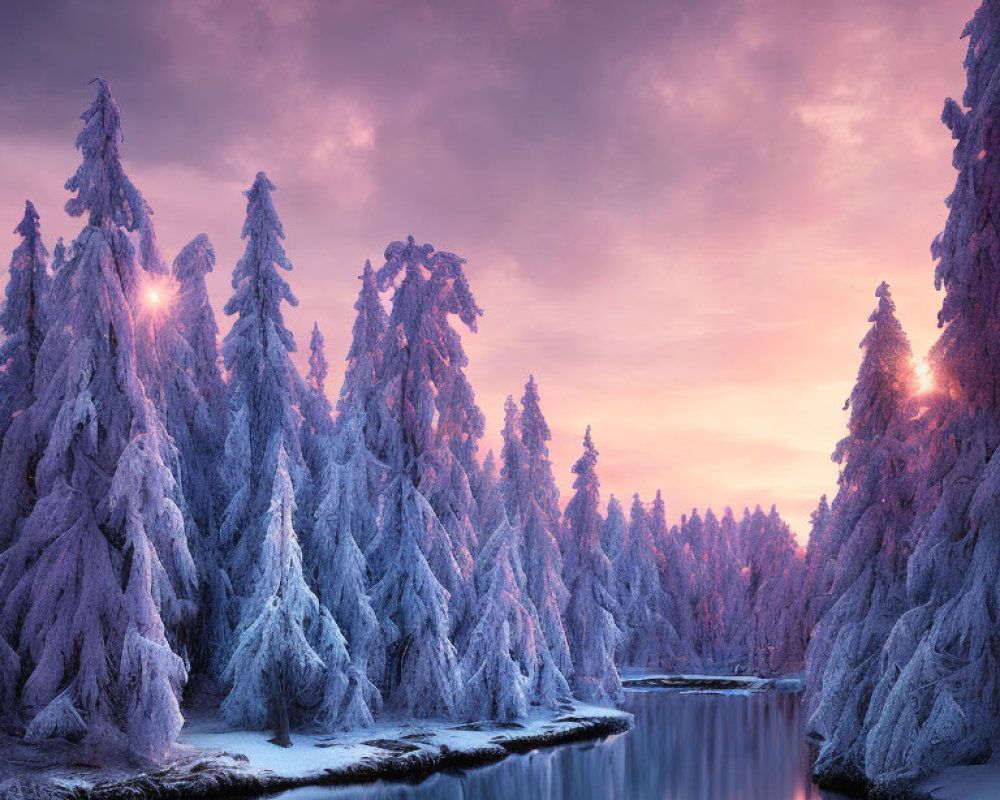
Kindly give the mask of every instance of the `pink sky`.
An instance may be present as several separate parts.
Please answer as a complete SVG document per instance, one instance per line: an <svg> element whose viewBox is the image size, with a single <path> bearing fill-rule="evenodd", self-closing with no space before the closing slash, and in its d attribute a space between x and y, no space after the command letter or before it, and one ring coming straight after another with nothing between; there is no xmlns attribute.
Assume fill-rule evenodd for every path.
<svg viewBox="0 0 1000 800"><path fill-rule="evenodd" d="M854 380L876 285L887 279L919 357L937 336L930 243L945 221L943 201L954 185L950 135L939 120L943 99L962 94L964 45L958 38L975 0L706 0L446 2L260 2L71 3L27 3L5 10L0 48L0 221L11 232L28 197L38 205L47 242L77 234L81 223L63 214L64 182L79 162L72 144L96 74L109 79L123 111L125 168L153 206L163 254L170 260L187 240L205 231L217 247L218 267L210 286L220 316L240 244L245 189L259 169L275 182L300 306L286 315L302 350L317 319L335 364L346 353L358 275L366 257L377 265L387 242L410 235L466 257L471 285L485 313L478 334L465 336L470 376L488 420L487 446L497 446L504 396L520 397L529 372L535 374L553 434L552 456L564 494L586 424L593 424L604 494L664 491L671 519L697 508L775 503L804 541L809 513L822 493L834 494L837 470L828 456L846 428L842 407ZM8 252L16 238L6 232L0 244Z"/></svg>

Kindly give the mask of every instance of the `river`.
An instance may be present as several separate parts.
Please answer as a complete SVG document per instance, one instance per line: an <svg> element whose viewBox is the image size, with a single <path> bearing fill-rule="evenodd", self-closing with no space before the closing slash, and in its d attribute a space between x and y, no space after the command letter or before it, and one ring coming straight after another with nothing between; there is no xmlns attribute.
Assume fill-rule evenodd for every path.
<svg viewBox="0 0 1000 800"><path fill-rule="evenodd" d="M633 731L601 741L539 751L478 769L438 774L417 785L380 783L365 787L341 789L319 788L300 789L280 795L281 800L606 800L840 800L841 796L817 790L809 781L810 755L802 736L803 724L800 696L773 692L715 694L669 690L628 691L624 707L636 716Z"/></svg>

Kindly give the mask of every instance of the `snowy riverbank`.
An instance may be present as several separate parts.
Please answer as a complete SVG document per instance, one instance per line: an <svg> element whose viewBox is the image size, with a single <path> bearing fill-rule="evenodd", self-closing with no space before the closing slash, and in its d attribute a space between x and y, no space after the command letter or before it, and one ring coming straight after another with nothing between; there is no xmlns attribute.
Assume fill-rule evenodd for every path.
<svg viewBox="0 0 1000 800"><path fill-rule="evenodd" d="M138 774L125 768L100 771L54 750L49 764L40 763L37 751L8 747L0 775L0 800L110 800L128 796L130 800L261 795L307 785L346 785L386 779L414 779L445 769L495 763L515 753L624 732L632 727L632 715L612 708L576 703L564 712L536 711L524 724L482 723L460 724L439 722L383 723L369 729L340 734L293 735L293 747L285 749L269 743L270 732L227 731L219 719L210 716L190 721L181 734L174 761L157 772Z"/></svg>

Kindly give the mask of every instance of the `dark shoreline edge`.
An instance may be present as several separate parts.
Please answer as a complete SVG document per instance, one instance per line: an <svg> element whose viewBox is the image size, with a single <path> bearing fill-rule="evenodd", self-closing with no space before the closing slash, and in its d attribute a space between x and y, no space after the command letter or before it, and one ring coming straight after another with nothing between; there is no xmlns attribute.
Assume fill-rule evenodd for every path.
<svg viewBox="0 0 1000 800"><path fill-rule="evenodd" d="M239 766L220 764L217 758L200 758L181 766L175 765L158 771L129 778L96 783L89 786L48 785L42 790L47 793L32 795L30 787L23 797L51 800L189 800L258 797L288 790L313 786L345 786L370 784L381 780L418 782L437 772L449 769L464 769L497 763L513 755L583 741L602 739L632 730L632 715L623 713L598 717L574 717L571 728L534 734L501 734L489 744L472 749L453 750L444 745L436 750L422 749L414 752L381 756L336 769L328 768L316 773L292 777L241 770Z"/></svg>

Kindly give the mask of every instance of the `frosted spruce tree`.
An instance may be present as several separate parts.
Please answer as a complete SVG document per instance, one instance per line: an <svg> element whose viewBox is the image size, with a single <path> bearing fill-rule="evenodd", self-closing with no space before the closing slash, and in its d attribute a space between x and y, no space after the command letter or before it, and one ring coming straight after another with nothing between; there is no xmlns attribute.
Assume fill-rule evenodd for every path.
<svg viewBox="0 0 1000 800"><path fill-rule="evenodd" d="M678 644L677 635L666 616L659 575L658 556L653 539L650 518L637 493L631 508L629 525L623 550L616 562L616 582L623 623L623 636L619 661L628 666L651 668L660 668L675 663Z"/></svg>
<svg viewBox="0 0 1000 800"><path fill-rule="evenodd" d="M319 704L324 721L336 726L344 719L343 706L347 691L348 658L346 644L330 613L322 606L304 579L301 550L293 528L294 492L288 470L289 460L281 444L276 455L276 471L271 481L272 502L263 519L265 530L249 580L254 592L242 603L242 619L236 634L236 645L224 678L232 688L222 704L223 713L230 724L255 728L271 727L275 731L274 744L290 746L290 724L310 719ZM360 721L350 717L348 725Z"/></svg>
<svg viewBox="0 0 1000 800"><path fill-rule="evenodd" d="M0 328L5 336L0 351L0 452L4 452L3 444L10 433L5 454L0 459L5 468L0 480L4 501L0 516L0 552L11 543L17 529L29 511L34 500L32 475L40 454L37 434L28 415L23 413L36 397L36 364L46 329L48 295L51 287L51 279L47 267L48 254L42 242L38 215L31 201L26 201L24 215L14 232L22 238L11 259L5 299L0 314Z"/></svg>
<svg viewBox="0 0 1000 800"><path fill-rule="evenodd" d="M559 497L549 457L548 444L551 434L541 408L538 386L532 374L525 387L518 423L526 464L524 472L525 483L519 493L516 514L521 519L525 552L526 587L527 593L538 613L546 643L558 668L567 679L571 679L573 668L563 618L569 594L563 579L563 562L559 542L560 520Z"/></svg>
<svg viewBox="0 0 1000 800"><path fill-rule="evenodd" d="M720 573L717 584L722 601L723 639L724 652L717 665L727 672L732 672L737 665L742 666L746 664L746 651L744 642L740 638L740 630L747 613L748 603L746 577L743 570L744 560L740 544L739 525L731 508L727 507L720 522L721 547L725 547L729 553L720 560Z"/></svg>
<svg viewBox="0 0 1000 800"><path fill-rule="evenodd" d="M622 634L615 623L614 574L600 544L599 485L596 469L598 452L594 446L589 425L584 438L582 457L573 465L575 494L566 506L564 539L567 543L566 580L569 596L565 614L565 626L574 668L572 682L574 692L582 699L619 701L622 695L622 687L615 664L615 654L621 644Z"/></svg>
<svg viewBox="0 0 1000 800"><path fill-rule="evenodd" d="M602 548L616 570L625 548L629 526L621 502L612 494L609 499L605 516L601 531L601 540Z"/></svg>
<svg viewBox="0 0 1000 800"><path fill-rule="evenodd" d="M382 629L370 599L371 579L368 563L359 543L374 540L377 523L377 506L373 506L370 490L373 458L366 446L360 411L349 409L346 416L339 419L339 430L328 440L329 452L323 459L326 467L316 488L317 500L314 525L309 551L312 579L321 600L337 621L347 641L352 661L352 680L363 693L371 710L376 712L382 703L373 685L383 683L386 652Z"/></svg>
<svg viewBox="0 0 1000 800"><path fill-rule="evenodd" d="M375 277L383 290L402 277L394 292L383 356L383 386L394 420L401 420L414 449L416 483L431 505L447 534L446 542L432 542L428 558L435 573L448 592L452 632L461 636L473 601L471 585L473 555L477 542L474 524L477 514L468 476L474 467L478 439L483 435L484 420L464 371L468 362L458 333L449 320L453 314L474 333L481 313L471 292L461 258L428 245L417 245L411 236L406 242L395 242L386 249L386 261ZM438 545L449 544L450 556Z"/></svg>
<svg viewBox="0 0 1000 800"><path fill-rule="evenodd" d="M799 613L803 626L803 640L808 645L816 625L829 609L833 602L832 588L837 568L837 553L831 551L830 507L825 493L810 517L810 531L805 558L805 576L800 601Z"/></svg>
<svg viewBox="0 0 1000 800"><path fill-rule="evenodd" d="M242 234L247 246L233 273L234 294L226 304L225 313L238 316L223 343L223 356L230 375L228 389L231 420L225 448L225 467L231 493L221 527L220 546L236 595L231 611L238 623L223 676L229 692L222 709L230 723L255 727L273 726L278 744L288 744L289 724L307 721L314 712L328 729L358 720L356 705L347 705L349 660L343 636L327 610L321 606L304 575L300 546L293 522L296 483L304 484L306 471L299 443L301 416L295 403L301 382L290 357L295 342L284 324L281 304L298 302L277 269L292 269L281 243L284 233L271 196L276 187L260 172L246 196L248 210Z"/></svg>
<svg viewBox="0 0 1000 800"><path fill-rule="evenodd" d="M652 537L658 553L662 595L664 599L664 611L667 621L677 634L678 648L674 655L674 663L667 667L673 670L690 672L700 667L693 645L695 633L694 617L693 560L689 550L685 548L681 531L676 527L668 530L662 493L658 489L650 513L650 524Z"/></svg>
<svg viewBox="0 0 1000 800"><path fill-rule="evenodd" d="M34 397L35 365L45 332L47 312L46 305L51 284L51 278L48 271L48 254L42 241L38 215L32 202L26 200L24 216L14 232L21 237L21 242L14 252L11 260L5 299L0 314L0 328L5 336L0 351L0 364L4 365L0 377L0 442L6 432L15 413L26 409Z"/></svg>
<svg viewBox="0 0 1000 800"><path fill-rule="evenodd" d="M84 158L66 187L76 195L66 204L68 213L89 218L76 241L72 258L57 274L62 302L53 309L52 329L63 333L47 336L39 353L37 399L28 411L36 430L49 433L35 476L38 498L15 544L0 559L0 585L4 589L3 630L15 644L27 677L20 700L31 721L26 736L32 740L73 730L97 746L127 749L138 759L158 759L167 755L182 723L178 697L185 678L185 662L171 649L170 640L191 619L196 591L194 565L187 548L174 480L166 461L174 459L169 440L139 378L129 287L139 284L143 254L129 235L149 228L148 205L124 173L119 156L120 114L107 83L98 79L96 97L83 116L84 126L76 141Z"/></svg>
<svg viewBox="0 0 1000 800"><path fill-rule="evenodd" d="M840 487L814 556L836 566L835 575L812 584L812 591L828 593L830 608L820 621L807 651L809 706L815 709L809 727L824 741L816 767L818 775L850 775L860 781L864 762L864 738L860 736L877 675L872 664L877 661L894 622L906 608L905 570L908 552L907 536L913 519L914 480L909 468L912 456L907 439L912 431L914 377L909 342L894 313L894 305L885 282L876 291L879 305L868 320L873 324L861 344L865 354L848 405L851 409L848 435L838 444L833 458L841 464ZM822 523L822 504L814 522Z"/></svg>
<svg viewBox="0 0 1000 800"><path fill-rule="evenodd" d="M1000 249L995 216L997 187L1000 183L1000 155L997 148L1000 97L995 88L1000 77L1000 2L985 0L963 33L970 39L966 60L967 84L962 107L952 100L946 101L943 118L957 141L952 161L959 172L945 229L931 247L937 263L936 284L947 292L938 319L944 330L930 357L937 395L920 399L924 410L918 442L916 517L907 539L913 547L907 566L905 613L896 621L878 660L876 681L863 726L865 778L887 788L949 766L984 759L1000 742L1000 728L995 710L1000 702L997 662L1000 655L996 632L988 611L994 603L997 569L996 476L997 465L1000 313L995 302Z"/></svg>
<svg viewBox="0 0 1000 800"><path fill-rule="evenodd" d="M748 612L745 630L747 647L748 671L758 675L777 675L800 670L805 662L800 632L801 623L796 612L804 575L804 559L787 524L782 520L775 507L766 516L758 505L751 516L748 511L744 518L745 530L742 535L747 561L748 587Z"/></svg>
<svg viewBox="0 0 1000 800"><path fill-rule="evenodd" d="M354 307L357 313L352 331L352 340L346 357L347 365L338 400L334 430L340 438L337 447L355 463L359 460L362 451L354 440L357 431L344 432L345 427L360 428L367 467L367 472L341 473L353 480L365 476L366 505L358 513L366 513L366 518L353 532L358 546L365 554L372 542L376 530L380 491L386 477L385 469L380 459L390 445L387 437L392 429L385 397L378 382L381 374L388 317L381 303L373 270L370 261L366 261L358 297Z"/></svg>
<svg viewBox="0 0 1000 800"><path fill-rule="evenodd" d="M502 466L500 476L500 487L507 518L512 519L518 517L523 493L527 488L527 466L528 456L522 441L519 423L520 412L513 396L507 395L504 406L504 425L501 432L503 445L501 450Z"/></svg>
<svg viewBox="0 0 1000 800"><path fill-rule="evenodd" d="M386 409L384 445L381 455L388 473L382 500L378 532L368 551L377 582L373 588L373 602L382 620L388 651L387 674L383 686L389 708L413 716L452 716L456 711L460 693L460 674L450 636L471 609L472 588L471 555L463 532L472 512L466 505L468 481L451 492L457 461L440 429L448 406L462 398L472 400L460 387L467 386L462 370L466 361L456 332L447 319L453 312L474 331L479 314L458 257L417 243L411 238L391 243L386 251L386 262L376 276L384 288L403 276L394 293L388 329L385 339L380 383ZM432 502L449 503L443 520Z"/></svg>
<svg viewBox="0 0 1000 800"><path fill-rule="evenodd" d="M500 477L493 451L489 449L479 472L478 486L474 489L479 517L479 526L484 538L501 524L506 509L500 482Z"/></svg>
<svg viewBox="0 0 1000 800"><path fill-rule="evenodd" d="M382 457L388 445L381 430L381 424L386 413L385 400L378 383L383 367L383 350L388 323L388 317L382 304L374 271L370 261L366 261L360 280L361 286L354 308L357 313L352 330L352 338L347 355L347 365L337 404L337 420L349 418L348 412L361 412L366 443L370 451L378 457Z"/></svg>
<svg viewBox="0 0 1000 800"><path fill-rule="evenodd" d="M303 382L296 374L294 392L302 418L300 429L300 447L305 467L296 496L297 513L295 524L306 551L311 549L312 530L321 483L328 468L334 447L332 440L335 430L332 407L326 392L326 380L329 374L329 364L325 355L325 341L318 324L314 322L309 344L308 371Z"/></svg>
<svg viewBox="0 0 1000 800"><path fill-rule="evenodd" d="M698 517L697 512L692 512L691 523L697 522L702 554L695 559L695 603L694 610L696 626L697 649L703 663L717 668L726 666L729 658L728 639L733 630L727 625L727 604L734 602L733 589L739 587L740 568L729 537L730 529L719 520L711 509L707 509L703 521Z"/></svg>
<svg viewBox="0 0 1000 800"><path fill-rule="evenodd" d="M510 522L505 515L476 558L475 581L479 595L475 624L469 634L461 662L464 684L463 710L470 719L492 719L508 721L527 717L530 705L554 706L570 698L569 688L546 646L537 612L524 590L526 580L521 557L523 546L518 518Z"/></svg>
<svg viewBox="0 0 1000 800"><path fill-rule="evenodd" d="M162 386L166 427L178 450L178 471L183 491L188 541L197 563L201 582L201 607L194 657L197 669L211 672L212 653L226 641L225 611L232 591L217 549L219 525L223 496L217 457L223 450L225 419L225 389L221 374L218 346L218 328L208 295L205 277L215 266L215 252L207 236L202 233L186 245L173 262L171 273L177 293L160 324L163 329L158 338L165 365Z"/></svg>

